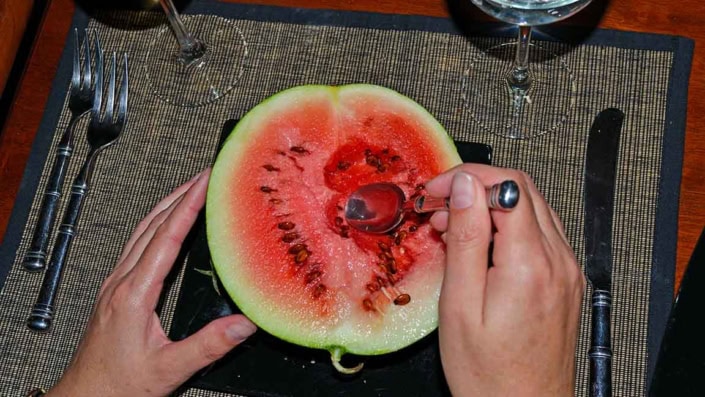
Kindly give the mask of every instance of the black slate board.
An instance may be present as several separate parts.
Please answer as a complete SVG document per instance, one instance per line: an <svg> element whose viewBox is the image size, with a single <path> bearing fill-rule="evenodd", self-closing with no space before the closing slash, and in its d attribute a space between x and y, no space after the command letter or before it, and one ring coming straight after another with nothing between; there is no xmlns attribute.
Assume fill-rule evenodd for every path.
<svg viewBox="0 0 705 397"><path fill-rule="evenodd" d="M218 362L195 375L185 386L239 394L252 397L304 396L308 397L338 395L393 396L422 396L429 397L450 395L444 379L439 356L436 332L407 348L395 353L372 357L343 356L343 365L353 366L362 361L366 365L360 373L348 376L339 374L331 364L328 352L300 347L280 340L260 330L244 343ZM192 334L214 319L240 311L227 296L220 296L212 278L202 272L211 270L203 215L194 226L183 277L169 336L175 340L183 339ZM456 142L461 158L466 162L491 164L492 148L486 144ZM226 136L236 124L236 120L228 120L223 127L222 137ZM218 291L225 291L219 285Z"/></svg>

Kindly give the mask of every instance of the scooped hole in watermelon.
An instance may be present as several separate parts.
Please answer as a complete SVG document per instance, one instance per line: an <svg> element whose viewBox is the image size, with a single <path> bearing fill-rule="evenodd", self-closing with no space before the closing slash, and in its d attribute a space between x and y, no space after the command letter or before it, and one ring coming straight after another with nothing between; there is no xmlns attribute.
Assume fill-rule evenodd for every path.
<svg viewBox="0 0 705 397"><path fill-rule="evenodd" d="M424 192L424 181L461 162L452 141L439 123L420 105L395 91L372 85L337 86L308 86L296 87L274 95L254 108L243 117L226 141L214 165L208 190L206 213L208 242L215 269L226 291L244 314L270 334L298 345L329 350L334 367L345 374L359 371L361 365L348 369L339 363L343 354L374 355L396 351L419 340L437 327L437 308L446 250L438 235L428 223L428 215L409 215L397 229L385 235L366 234L350 228L344 220L343 209L347 196L360 185L376 182L395 182L409 198Z"/></svg>

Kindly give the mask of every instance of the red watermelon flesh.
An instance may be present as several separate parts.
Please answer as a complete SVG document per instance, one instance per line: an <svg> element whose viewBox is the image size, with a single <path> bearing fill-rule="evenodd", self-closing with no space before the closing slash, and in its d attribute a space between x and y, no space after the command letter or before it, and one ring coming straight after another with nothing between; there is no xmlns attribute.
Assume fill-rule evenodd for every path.
<svg viewBox="0 0 705 397"><path fill-rule="evenodd" d="M402 187L408 197L423 193L424 181L461 162L452 141L439 123L420 105L396 92L382 87L362 84L342 86L301 86L276 94L255 107L240 120L219 154L211 175L206 208L208 241L215 269L228 293L244 314L266 331L282 339L304 346L331 350L336 366L341 354L348 352L363 355L383 354L405 347L433 331L437 325L437 305L445 257L444 244L428 223L428 216L409 215L399 228L385 235L366 234L350 228L342 218L346 197L360 185L376 182L393 182Z"/></svg>

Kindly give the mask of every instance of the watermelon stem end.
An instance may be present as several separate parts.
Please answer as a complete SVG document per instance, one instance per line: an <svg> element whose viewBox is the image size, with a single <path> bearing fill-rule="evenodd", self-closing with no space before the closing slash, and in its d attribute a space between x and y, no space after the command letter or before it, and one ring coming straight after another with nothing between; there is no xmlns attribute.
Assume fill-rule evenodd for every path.
<svg viewBox="0 0 705 397"><path fill-rule="evenodd" d="M361 363L356 366L351 368L345 367L340 363L342 357L343 351L339 348L335 347L331 352L331 358L332 364L337 371L343 374L348 374L346 375L354 374L360 371L363 367L365 363Z"/></svg>

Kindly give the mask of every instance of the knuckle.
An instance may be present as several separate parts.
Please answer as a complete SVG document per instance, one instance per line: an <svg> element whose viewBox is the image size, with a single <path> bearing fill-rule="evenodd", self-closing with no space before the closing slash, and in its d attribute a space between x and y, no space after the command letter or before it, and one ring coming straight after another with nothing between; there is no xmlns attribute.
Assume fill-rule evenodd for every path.
<svg viewBox="0 0 705 397"><path fill-rule="evenodd" d="M541 288L545 288L549 285L550 273L549 269L543 263L534 263L522 262L522 264L516 268L518 276L525 285L533 285Z"/></svg>
<svg viewBox="0 0 705 397"><path fill-rule="evenodd" d="M148 229L150 225L154 222L154 218L151 219L147 217L148 218L143 218L138 224L135 229L136 230L144 230Z"/></svg>
<svg viewBox="0 0 705 397"><path fill-rule="evenodd" d="M535 182L532 176L524 171L520 170L516 170L517 174L515 180L519 185L521 190L528 196L533 196L537 192Z"/></svg>
<svg viewBox="0 0 705 397"><path fill-rule="evenodd" d="M112 300L112 297L114 294L115 287L106 283L102 285L101 285L97 295L95 299L99 302L104 301L108 301Z"/></svg>
<svg viewBox="0 0 705 397"><path fill-rule="evenodd" d="M148 231L154 229L160 225L163 219L163 213L158 213L153 216L148 216L144 218L140 221L135 229L134 236L138 237Z"/></svg>
<svg viewBox="0 0 705 397"><path fill-rule="evenodd" d="M561 269L561 276L559 282L564 285L566 290L573 294L581 296L584 292L586 285L585 277L574 255L571 253L566 252L566 255L558 255L555 257L560 258L560 262L555 265Z"/></svg>
<svg viewBox="0 0 705 397"><path fill-rule="evenodd" d="M574 269L573 272L574 276L573 278L574 288L579 291L581 295L585 292L587 285L587 281L585 276L577 262L570 266Z"/></svg>
<svg viewBox="0 0 705 397"><path fill-rule="evenodd" d="M585 283L585 278L583 273L574 255L570 254L566 258L561 265L565 267L568 272L568 276L569 280L573 282L577 286Z"/></svg>
<svg viewBox="0 0 705 397"><path fill-rule="evenodd" d="M552 208L551 210L554 215L553 219L554 219L555 228L556 228L559 234L559 235L564 242L567 242L567 238L565 234L565 228L564 224L560 218L555 212Z"/></svg>
<svg viewBox="0 0 705 397"><path fill-rule="evenodd" d="M141 221L145 223L144 226L144 231L157 229L162 226L169 213L168 208L162 210L150 218L146 218Z"/></svg>
<svg viewBox="0 0 705 397"><path fill-rule="evenodd" d="M517 179L521 180L524 184L528 186L530 185L534 185L534 181L533 177L526 172L522 170L516 170L517 175Z"/></svg>
<svg viewBox="0 0 705 397"><path fill-rule="evenodd" d="M164 240L169 243L172 243L179 246L182 244L183 240L178 234L174 232L173 228L171 228L169 222L165 222L159 226L155 233L154 238L156 240Z"/></svg>
<svg viewBox="0 0 705 397"><path fill-rule="evenodd" d="M201 209L202 209L202 205L201 205L194 201L190 200L186 202L186 211L189 216L197 216Z"/></svg>
<svg viewBox="0 0 705 397"><path fill-rule="evenodd" d="M531 285L542 288L547 288L551 283L553 277L549 257L544 254L525 256L514 263L512 268L514 273L514 277L523 285Z"/></svg>
<svg viewBox="0 0 705 397"><path fill-rule="evenodd" d="M101 285L99 291L98 296L103 296L109 292L112 288L112 287L118 283L117 277L115 273L110 273L105 279Z"/></svg>
<svg viewBox="0 0 705 397"><path fill-rule="evenodd" d="M124 281L119 283L112 289L112 293L110 297L108 297L109 301L109 307L114 311L122 311L125 307L130 305L130 303L134 301L133 295L134 295L130 285Z"/></svg>
<svg viewBox="0 0 705 397"><path fill-rule="evenodd" d="M587 282L585 277L583 273L579 273L578 284L579 282L578 288L577 288L580 292L581 297L584 293L587 287Z"/></svg>
<svg viewBox="0 0 705 397"><path fill-rule="evenodd" d="M489 244L489 233L476 222L465 222L459 225L453 225L453 227L449 227L446 233L446 244L454 244L468 246L477 246Z"/></svg>
<svg viewBox="0 0 705 397"><path fill-rule="evenodd" d="M200 345L199 350L200 348L200 353L203 358L209 361L215 361L221 358L224 354L223 349L219 349L217 344L212 341L212 339L205 339Z"/></svg>

